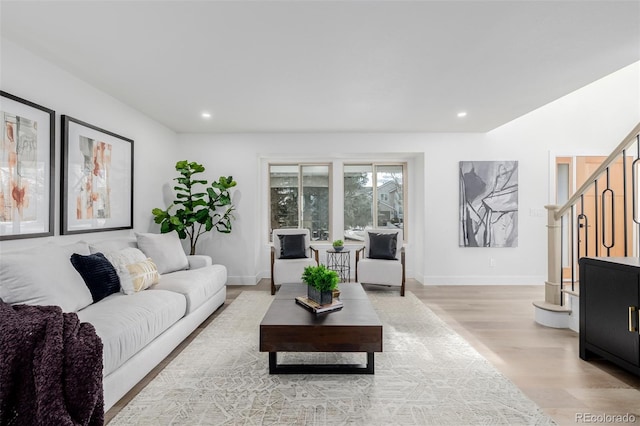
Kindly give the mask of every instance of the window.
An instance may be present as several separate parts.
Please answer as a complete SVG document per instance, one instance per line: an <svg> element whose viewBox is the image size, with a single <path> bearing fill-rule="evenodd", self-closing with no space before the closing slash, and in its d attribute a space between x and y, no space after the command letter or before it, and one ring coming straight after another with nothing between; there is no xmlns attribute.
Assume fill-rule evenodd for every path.
<svg viewBox="0 0 640 426"><path fill-rule="evenodd" d="M404 182L405 164L390 165L380 164L357 164L349 165L345 164L344 169L344 211L345 239L362 241L364 230L368 228L375 228L396 227L404 230L404 209L405 189Z"/></svg>
<svg viewBox="0 0 640 426"><path fill-rule="evenodd" d="M330 238L329 231L330 165L302 165L294 164L292 165L270 165L270 236L273 229L288 228L305 228L310 230L312 240L328 241Z"/></svg>

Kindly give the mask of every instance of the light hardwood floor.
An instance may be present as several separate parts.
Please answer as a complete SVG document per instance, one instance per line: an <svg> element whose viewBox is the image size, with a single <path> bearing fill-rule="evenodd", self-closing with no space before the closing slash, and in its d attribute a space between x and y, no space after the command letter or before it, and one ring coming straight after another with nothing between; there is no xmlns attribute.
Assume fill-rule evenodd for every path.
<svg viewBox="0 0 640 426"><path fill-rule="evenodd" d="M578 335L570 330L546 328L535 323L532 302L544 299L544 286L424 286L413 280L408 280L407 289L412 292L536 403L560 425L588 424L587 416L602 416L629 415L635 417L635 424L640 424L640 378L628 373L605 361L582 361L578 356ZM207 320L160 365L106 414L106 423L129 401L206 326L215 320L216 316L243 291L269 291L269 280L263 280L256 286L227 286L227 303ZM371 286L367 291L375 291L377 287Z"/></svg>

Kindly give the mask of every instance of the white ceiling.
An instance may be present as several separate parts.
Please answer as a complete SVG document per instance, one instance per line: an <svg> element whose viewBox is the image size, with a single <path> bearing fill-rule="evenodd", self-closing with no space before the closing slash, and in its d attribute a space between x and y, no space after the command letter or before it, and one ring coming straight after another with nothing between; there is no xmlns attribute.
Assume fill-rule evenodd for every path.
<svg viewBox="0 0 640 426"><path fill-rule="evenodd" d="M626 1L208 1L0 1L1 35L41 56L178 132L483 132L495 128L640 59L640 1ZM204 121L199 114L206 109L214 116ZM462 120L455 115L464 110L469 114Z"/></svg>

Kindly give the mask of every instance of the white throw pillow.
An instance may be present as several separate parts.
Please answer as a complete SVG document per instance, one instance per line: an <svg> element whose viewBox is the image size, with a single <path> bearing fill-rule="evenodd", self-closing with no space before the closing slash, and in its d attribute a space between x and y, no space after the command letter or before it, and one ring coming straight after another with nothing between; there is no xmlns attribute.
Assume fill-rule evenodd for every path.
<svg viewBox="0 0 640 426"><path fill-rule="evenodd" d="M0 299L10 304L56 305L61 307L64 312L75 312L91 304L93 300L90 292L79 273L75 269L70 261L70 255L76 250L82 254L89 254L87 243L74 244L69 246L60 246L48 243L36 249L22 252L10 253L3 254L0 258Z"/></svg>
<svg viewBox="0 0 640 426"><path fill-rule="evenodd" d="M145 261L147 258L141 250L132 247L128 247L120 250L103 252L105 256L114 267L120 280L121 291L124 293L129 295L135 293L134 284L128 267L130 265Z"/></svg>
<svg viewBox="0 0 640 426"><path fill-rule="evenodd" d="M136 233L138 247L144 252L147 257L151 258L156 265L160 274L172 272L188 268L188 261L178 235L174 232L163 234L141 233Z"/></svg>
<svg viewBox="0 0 640 426"><path fill-rule="evenodd" d="M23 250L12 252L14 254L24 254L47 253L53 252L53 251L66 253L70 257L74 252L83 255L87 255L91 254L88 243L81 240L74 243L62 245L50 241L38 246Z"/></svg>
<svg viewBox="0 0 640 426"><path fill-rule="evenodd" d="M131 247L136 248L136 240L132 237L124 237L122 238L117 238L104 240L90 243L89 246L91 253L94 254L100 252L106 255L107 252L113 252L127 248Z"/></svg>

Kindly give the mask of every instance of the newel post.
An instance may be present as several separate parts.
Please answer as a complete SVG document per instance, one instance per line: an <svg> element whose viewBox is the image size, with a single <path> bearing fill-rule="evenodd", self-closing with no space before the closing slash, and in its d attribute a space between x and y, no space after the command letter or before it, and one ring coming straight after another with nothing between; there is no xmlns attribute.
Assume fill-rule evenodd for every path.
<svg viewBox="0 0 640 426"><path fill-rule="evenodd" d="M547 265L548 269L547 280L545 283L545 302L557 305L561 305L561 249L561 219L556 219L556 213L560 207L556 205L547 205L546 207L548 214L548 261Z"/></svg>

